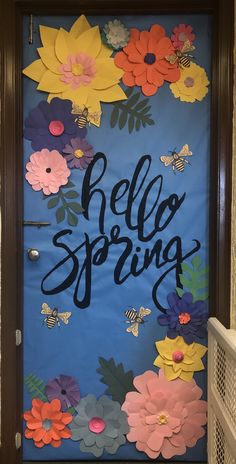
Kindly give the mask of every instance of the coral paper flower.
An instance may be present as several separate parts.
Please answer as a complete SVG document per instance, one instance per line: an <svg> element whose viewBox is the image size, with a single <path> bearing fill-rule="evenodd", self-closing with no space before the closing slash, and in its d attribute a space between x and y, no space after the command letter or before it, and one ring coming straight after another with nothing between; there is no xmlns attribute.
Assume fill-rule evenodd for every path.
<svg viewBox="0 0 236 464"><path fill-rule="evenodd" d="M179 377L180 378L185 381L191 381L192 378L195 371L200 371L205 369L204 365L201 359L207 351L206 347L198 343L194 343L187 345L184 341L183 337L178 336L176 339L171 339L167 337L163 340L155 343L159 356L154 360L154 365L163 369L166 378L170 381Z"/></svg>
<svg viewBox="0 0 236 464"><path fill-rule="evenodd" d="M79 403L80 397L80 392L79 385L73 377L65 375L61 375L57 378L53 379L49 381L45 388L45 392L48 399L50 402L54 399L59 399L61 403L62 410L64 411L71 407L75 406Z"/></svg>
<svg viewBox="0 0 236 464"><path fill-rule="evenodd" d="M33 190L37 191L42 190L45 195L49 195L52 193L58 193L60 186L68 184L68 178L70 175L70 171L67 166L66 161L63 157L58 151L54 150L50 152L47 148L40 151L33 153L30 157L30 161L26 165L27 172L25 176L26 180L31 184Z"/></svg>
<svg viewBox="0 0 236 464"><path fill-rule="evenodd" d="M82 139L78 137L74 139L71 139L70 144L67 144L64 149L63 152L69 168L78 168L82 170L87 168L91 162L94 156L93 147L88 143L86 139Z"/></svg>
<svg viewBox="0 0 236 464"><path fill-rule="evenodd" d="M180 78L177 82L170 84L170 88L175 97L180 99L181 101L194 103L197 100L201 102L208 92L208 88L209 82L207 75L204 69L192 62L189 67L180 70Z"/></svg>
<svg viewBox="0 0 236 464"><path fill-rule="evenodd" d="M25 437L28 439L33 439L36 447L41 448L48 444L55 448L61 446L61 439L63 438L67 439L71 437L71 431L65 426L72 421L72 415L68 413L61 413L61 403L57 398L51 402L44 402L37 398L32 400L32 408L30 411L26 411L23 416L26 421L27 427L25 430Z"/></svg>
<svg viewBox="0 0 236 464"><path fill-rule="evenodd" d="M101 114L100 102L110 102L127 99L123 90L119 87L118 83L124 73L115 66L113 58L111 58L112 51L101 42L101 38L98 26L91 27L83 14L76 20L69 33L61 27L59 30L43 26L40 26L40 35L43 47L38 48L40 59L36 60L23 70L24 74L39 83L37 89L41 91L49 93L49 100L55 96L64 99L68 99L83 109L85 105L91 113L97 113ZM97 124L100 125L100 118Z"/></svg>
<svg viewBox="0 0 236 464"><path fill-rule="evenodd" d="M76 408L77 414L70 425L72 431L72 435L71 439L75 441L80 441L80 451L90 453L97 457L100 457L105 449L106 452L110 454L115 454L120 446L126 442L125 435L129 430L126 413L122 411L119 403L112 400L105 396L100 397L97 401L94 395L90 394L80 400L79 404Z"/></svg>
<svg viewBox="0 0 236 464"><path fill-rule="evenodd" d="M115 64L124 70L123 83L130 87L136 86L141 86L143 93L148 96L154 95L157 91L159 87L163 86L164 81L173 82L177 81L181 75L177 63L171 64L164 58L168 55L172 55L175 51L171 40L165 36L165 30L161 26L156 24L151 27L150 31L143 31L141 32L136 29L131 29L131 37L128 45L120 52L115 56Z"/></svg>
<svg viewBox="0 0 236 464"><path fill-rule="evenodd" d="M190 344L196 340L196 338L204 338L207 334L207 329L208 309L205 301L200 301L193 302L193 295L190 293L185 293L180 299L176 293L172 292L166 297L169 305L169 309L167 309L166 314L160 315L158 319L159 324L163 326L168 326L167 336L172 339L177 337L178 335L182 336L187 344Z"/></svg>
<svg viewBox="0 0 236 464"><path fill-rule="evenodd" d="M193 29L190 25L180 24L173 29L173 34L171 35L171 39L175 48L179 50L182 50L183 46L186 41L189 41L191 45L195 39L195 34L192 33Z"/></svg>
<svg viewBox="0 0 236 464"><path fill-rule="evenodd" d="M207 403L200 399L202 395L202 391L196 384L194 380L188 383L178 379L170 383L165 378L161 369L159 375L151 371L147 371L143 374L134 378L133 382L137 392L128 392L122 408L128 415L128 422L131 428L126 438L131 442L136 442L136 448L141 451L147 454L150 458L155 459L161 455L166 459L172 458L173 456L186 454L186 447L194 447L199 439L204 436L205 431L202 426L206 424L206 417Z"/></svg>
<svg viewBox="0 0 236 464"><path fill-rule="evenodd" d="M61 152L67 143L74 137L79 137L83 138L86 136L87 132L86 128L79 128L75 121L75 116L71 114L72 108L72 103L68 100L62 100L58 98L53 98L50 103L43 101L40 102L37 107L31 110L25 122L24 138L31 140L31 145L34 150L41 150L42 148L55 149Z"/></svg>

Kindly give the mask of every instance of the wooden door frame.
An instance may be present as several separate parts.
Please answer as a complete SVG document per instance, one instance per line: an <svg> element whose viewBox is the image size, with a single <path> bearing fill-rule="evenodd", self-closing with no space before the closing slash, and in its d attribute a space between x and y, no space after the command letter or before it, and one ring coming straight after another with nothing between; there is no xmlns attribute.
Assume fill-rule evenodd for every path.
<svg viewBox="0 0 236 464"><path fill-rule="evenodd" d="M21 432L22 362L22 347L16 347L15 338L16 329L22 329L22 259L23 255L22 238L23 198L22 149L21 85L21 14L49 14L78 15L82 13L89 14L133 14L135 9L135 14L196 14L207 13L213 16L212 109L211 129L212 133L211 162L210 214L210 299L211 315L215 316L228 328L230 320L230 275L231 183L232 141L233 50L234 6L233 0L68 0L28 0L24 1L14 0L1 0L2 9L0 35L2 55L1 64L1 193L2 229L1 258L2 262L1 293L1 392L2 396L1 411L1 434L0 461L5 464L21 464L21 450L15 450L15 432Z"/></svg>

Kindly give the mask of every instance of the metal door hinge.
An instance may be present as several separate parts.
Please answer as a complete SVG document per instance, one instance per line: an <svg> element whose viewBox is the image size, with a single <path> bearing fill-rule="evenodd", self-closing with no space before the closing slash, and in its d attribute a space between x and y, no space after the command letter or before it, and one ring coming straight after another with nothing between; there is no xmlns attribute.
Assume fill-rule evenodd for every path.
<svg viewBox="0 0 236 464"><path fill-rule="evenodd" d="M16 339L16 346L20 346L22 342L22 333L20 329L16 329L15 335Z"/></svg>
<svg viewBox="0 0 236 464"><path fill-rule="evenodd" d="M22 440L22 436L20 432L17 432L15 436L15 445L17 450L21 448Z"/></svg>

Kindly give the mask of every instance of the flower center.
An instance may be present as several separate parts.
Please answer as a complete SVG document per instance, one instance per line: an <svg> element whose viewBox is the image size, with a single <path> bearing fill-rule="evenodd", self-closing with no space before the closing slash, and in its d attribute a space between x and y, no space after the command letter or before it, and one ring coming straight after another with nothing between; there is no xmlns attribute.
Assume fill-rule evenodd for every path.
<svg viewBox="0 0 236 464"><path fill-rule="evenodd" d="M45 419L47 420L44 420L42 424L43 428L47 431L51 429L51 424L52 424L51 420Z"/></svg>
<svg viewBox="0 0 236 464"><path fill-rule="evenodd" d="M78 149L74 151L74 156L77 158L82 158L84 156L84 152L80 149Z"/></svg>
<svg viewBox="0 0 236 464"><path fill-rule="evenodd" d="M72 73L76 76L80 76L84 73L84 69L82 65L83 64L77 63L75 64L73 64L72 67Z"/></svg>
<svg viewBox="0 0 236 464"><path fill-rule="evenodd" d="M187 37L185 33L183 32L182 31L179 35L179 37L178 37L180 41L185 42L187 39Z"/></svg>
<svg viewBox="0 0 236 464"><path fill-rule="evenodd" d="M144 62L149 65L153 64L154 62L155 64L156 58L155 54L151 53L147 53L144 58Z"/></svg>
<svg viewBox="0 0 236 464"><path fill-rule="evenodd" d="M165 414L159 414L161 415L157 416L157 422L159 425L163 425L168 423L168 416Z"/></svg>
<svg viewBox="0 0 236 464"><path fill-rule="evenodd" d="M191 77L187 77L184 81L185 86L188 87L193 87L194 85L194 79Z"/></svg>
<svg viewBox="0 0 236 464"><path fill-rule="evenodd" d="M106 426L106 424L104 420L102 418L98 417L92 417L89 422L88 426L90 431L94 433L99 434L103 432Z"/></svg>
<svg viewBox="0 0 236 464"><path fill-rule="evenodd" d="M184 357L184 353L182 351L176 350L176 351L172 353L172 359L175 363L179 363L183 361Z"/></svg>
<svg viewBox="0 0 236 464"><path fill-rule="evenodd" d="M62 389L61 392L62 395L66 395L66 390L64 389Z"/></svg>
<svg viewBox="0 0 236 464"><path fill-rule="evenodd" d="M59 136L63 134L64 132L64 124L59 120L54 120L50 122L49 127L49 132L54 136Z"/></svg>
<svg viewBox="0 0 236 464"><path fill-rule="evenodd" d="M191 319L190 314L186 312L187 313L180 313L178 317L179 321L179 322L182 326L183 323L184 325L187 324L188 324L188 323Z"/></svg>
<svg viewBox="0 0 236 464"><path fill-rule="evenodd" d="M46 172L49 173L51 172L51 168L46 168Z"/></svg>

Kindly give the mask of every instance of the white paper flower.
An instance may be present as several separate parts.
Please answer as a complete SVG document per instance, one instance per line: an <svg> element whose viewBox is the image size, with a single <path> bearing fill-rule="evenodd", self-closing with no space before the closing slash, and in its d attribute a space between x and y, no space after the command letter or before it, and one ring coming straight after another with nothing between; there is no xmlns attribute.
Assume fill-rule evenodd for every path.
<svg viewBox="0 0 236 464"><path fill-rule="evenodd" d="M116 20L110 21L104 26L103 33L103 37L107 45L115 50L119 50L126 46L129 41L129 37L130 35L128 29L122 24L120 20L114 19Z"/></svg>

